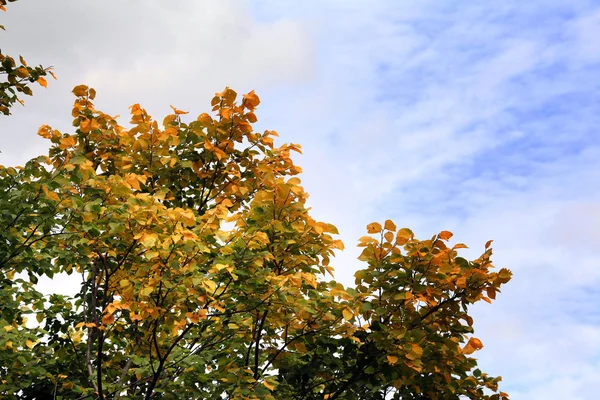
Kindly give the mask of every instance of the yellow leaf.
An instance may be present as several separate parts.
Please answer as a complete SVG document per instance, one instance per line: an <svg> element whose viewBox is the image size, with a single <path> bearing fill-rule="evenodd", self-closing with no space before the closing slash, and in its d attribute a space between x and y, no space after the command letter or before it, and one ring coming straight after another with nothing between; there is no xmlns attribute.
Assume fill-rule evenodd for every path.
<svg viewBox="0 0 600 400"><path fill-rule="evenodd" d="M47 88L47 82L45 78L41 77L40 77L37 79L37 83L41 85L43 87Z"/></svg>
<svg viewBox="0 0 600 400"><path fill-rule="evenodd" d="M32 341L28 339L26 341L26 346L31 349L32 348L34 347L35 343Z"/></svg>
<svg viewBox="0 0 600 400"><path fill-rule="evenodd" d="M340 240L334 240L333 245L332 247L336 248L340 250L344 250L345 247L342 241Z"/></svg>
<svg viewBox="0 0 600 400"><path fill-rule="evenodd" d="M154 246L158 240L158 235L155 233L151 233L147 234L144 234L142 239L141 241L143 245L147 248Z"/></svg>
<svg viewBox="0 0 600 400"><path fill-rule="evenodd" d="M275 386L270 383L269 382L265 380L263 383L263 385L267 388L272 391L275 389Z"/></svg>
<svg viewBox="0 0 600 400"><path fill-rule="evenodd" d="M7 325L8 326L4 326L3 329L8 332L14 329L14 327Z"/></svg>
<svg viewBox="0 0 600 400"><path fill-rule="evenodd" d="M384 228L387 229L385 230L396 231L396 225L389 219L385 221Z"/></svg>
<svg viewBox="0 0 600 400"><path fill-rule="evenodd" d="M396 244L398 245L402 245L407 244L408 240L412 239L414 235L412 231L410 229L406 228L402 228L397 232L396 239Z"/></svg>
<svg viewBox="0 0 600 400"><path fill-rule="evenodd" d="M205 288L211 292L214 292L216 289L216 283L210 280L204 280L203 279L202 284Z"/></svg>
<svg viewBox="0 0 600 400"><path fill-rule="evenodd" d="M344 319L348 321L352 319L354 316L353 312L350 308L346 307L347 308L344 308L342 312Z"/></svg>
<svg viewBox="0 0 600 400"><path fill-rule="evenodd" d="M227 264L218 264L220 263L216 264L215 263L214 268L217 269L219 271L223 269L225 269L229 267Z"/></svg>
<svg viewBox="0 0 600 400"><path fill-rule="evenodd" d="M394 240L394 236L393 232L387 231L384 235L385 240L388 242L392 242L393 238Z"/></svg>
<svg viewBox="0 0 600 400"><path fill-rule="evenodd" d="M443 240L448 240L453 236L452 232L448 231L441 231L438 236Z"/></svg>
<svg viewBox="0 0 600 400"><path fill-rule="evenodd" d="M381 224L377 223L378 222L374 222L372 223L367 225L367 232L371 234L377 233L381 232L382 228Z"/></svg>
<svg viewBox="0 0 600 400"><path fill-rule="evenodd" d="M391 355L387 355L387 359L389 363L393 365L398 361L398 357Z"/></svg>

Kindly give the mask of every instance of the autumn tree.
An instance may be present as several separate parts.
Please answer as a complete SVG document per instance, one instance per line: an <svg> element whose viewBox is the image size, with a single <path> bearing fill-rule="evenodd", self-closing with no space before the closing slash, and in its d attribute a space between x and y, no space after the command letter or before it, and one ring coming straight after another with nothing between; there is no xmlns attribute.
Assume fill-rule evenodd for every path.
<svg viewBox="0 0 600 400"><path fill-rule="evenodd" d="M72 114L75 130L71 135L43 125L38 133L51 142L49 154L32 160L21 168L0 167L0 276L1 280L0 325L0 392L5 398L124 399L425 399L506 399L507 395L498 391L498 380L478 370L472 354L483 346L474 336L468 306L482 300L490 302L512 275L507 269L492 270L490 241L481 256L471 262L457 255L463 244L450 245L451 232L443 231L427 240L417 240L408 228L397 229L392 220L368 225L368 235L359 240L365 267L356 273L356 286L348 289L329 278L334 251L344 249L334 226L312 219L291 153L301 151L297 144L274 146L275 131L254 132L259 97L252 91L236 102L237 94L228 87L212 99L212 114L203 113L191 121L177 108L159 124L138 104L132 106L129 129L94 107L95 89L78 85ZM38 277L80 273L82 280L80 292L72 298L56 294L44 298L35 289ZM38 324L25 324L28 317Z"/></svg>
<svg viewBox="0 0 600 400"><path fill-rule="evenodd" d="M33 67L29 66L22 56L18 56L18 62L12 57L3 53L0 48L0 75L4 76L0 84L0 113L6 115L10 115L10 108L17 102L24 104L23 100L19 98L19 94L32 95L31 83L37 83L44 87L48 86L45 77L48 73L56 79L52 71L52 67L47 67L39 66ZM0 10L6 12L7 0L3 0L0 0ZM0 24L0 29L5 30L4 26ZM14 2L17 0L8 0L10 2Z"/></svg>

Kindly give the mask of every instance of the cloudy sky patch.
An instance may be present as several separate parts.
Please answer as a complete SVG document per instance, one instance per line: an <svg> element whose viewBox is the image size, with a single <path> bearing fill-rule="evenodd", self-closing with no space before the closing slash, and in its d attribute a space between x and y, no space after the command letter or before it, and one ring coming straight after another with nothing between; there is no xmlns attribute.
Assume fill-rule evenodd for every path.
<svg viewBox="0 0 600 400"><path fill-rule="evenodd" d="M500 3L439 1L245 1L193 2L124 1L86 2L20 0L0 16L7 29L1 49L10 54L23 54L29 62L55 66L59 80L41 88L9 117L0 119L0 164L16 164L45 151L46 143L36 136L37 126L47 123L66 132L70 130L71 87L82 82L98 89L97 107L108 113L127 116L127 106L139 102L159 120L168 112L170 103L195 115L208 110L211 95L229 85L240 93L255 89L262 99L257 128L278 130L282 141L302 144L305 153L295 159L304 169L303 179L315 217L338 225L348 249L336 259L337 279L352 285L352 274L360 266L354 244L368 222L389 218L426 238L446 228L471 247L464 254L477 257L487 239L494 239L496 265L513 269L515 276L494 304L475 307L477 333L486 347L479 355L482 369L504 377L504 388L516 399L596 399L595 384L600 380L600 262L597 255L600 250L600 141L598 137L600 94L600 7L594 1L505 1Z"/></svg>

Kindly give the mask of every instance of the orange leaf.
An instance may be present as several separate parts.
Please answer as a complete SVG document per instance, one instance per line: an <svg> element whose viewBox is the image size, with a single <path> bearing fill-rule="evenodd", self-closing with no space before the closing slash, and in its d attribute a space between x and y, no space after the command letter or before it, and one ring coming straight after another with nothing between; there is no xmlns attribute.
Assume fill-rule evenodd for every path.
<svg viewBox="0 0 600 400"><path fill-rule="evenodd" d="M493 241L494 240L490 240L486 242L485 247L486 251L488 249Z"/></svg>
<svg viewBox="0 0 600 400"><path fill-rule="evenodd" d="M71 136L68 136L61 139L60 138L60 143L59 148L63 150L64 150L69 147L75 146L76 142L76 141L75 137Z"/></svg>
<svg viewBox="0 0 600 400"><path fill-rule="evenodd" d="M73 89L72 93L79 97L84 96L87 94L88 87L85 85L78 85Z"/></svg>
<svg viewBox="0 0 600 400"><path fill-rule="evenodd" d="M438 236L443 240L448 240L454 235L449 231L441 231Z"/></svg>
<svg viewBox="0 0 600 400"><path fill-rule="evenodd" d="M105 325L111 324L113 323L115 319L113 314L107 314L109 315L104 315L102 319L102 324Z"/></svg>
<svg viewBox="0 0 600 400"><path fill-rule="evenodd" d="M465 288L466 286L466 277L462 276L463 277L458 278L455 283L460 288Z"/></svg>
<svg viewBox="0 0 600 400"><path fill-rule="evenodd" d="M390 355L388 355L386 356L389 363L393 365L394 364L398 361L398 357Z"/></svg>
<svg viewBox="0 0 600 400"><path fill-rule="evenodd" d="M473 337L469 339L469 340L465 347L463 349L463 353L466 354L471 354L474 352L483 348L483 344L482 343L479 339Z"/></svg>
<svg viewBox="0 0 600 400"><path fill-rule="evenodd" d="M460 243L457 244L453 246L453 250L456 249L464 248L468 248L469 247L464 244Z"/></svg>
<svg viewBox="0 0 600 400"><path fill-rule="evenodd" d="M377 223L378 222L374 222L372 223L367 225L367 232L371 234L377 233L381 232L382 228L381 224Z"/></svg>
<svg viewBox="0 0 600 400"><path fill-rule="evenodd" d="M171 105L170 107L171 107L176 115L187 114L189 113L184 111L183 111L175 108L175 107Z"/></svg>
<svg viewBox="0 0 600 400"><path fill-rule="evenodd" d="M41 85L43 87L47 88L47 82L45 78L41 77L40 77L37 79L37 83Z"/></svg>
<svg viewBox="0 0 600 400"><path fill-rule="evenodd" d="M243 105L245 106L249 109L252 110L257 106L259 105L260 101L259 97L255 94L254 90L253 90L247 94L243 95L243 100L244 98Z"/></svg>

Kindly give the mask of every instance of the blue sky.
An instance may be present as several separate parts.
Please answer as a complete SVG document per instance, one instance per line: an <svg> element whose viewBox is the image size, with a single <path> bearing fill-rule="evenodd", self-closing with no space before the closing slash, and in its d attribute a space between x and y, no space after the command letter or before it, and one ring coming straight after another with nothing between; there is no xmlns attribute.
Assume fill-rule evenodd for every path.
<svg viewBox="0 0 600 400"><path fill-rule="evenodd" d="M496 303L475 308L476 329L486 348L478 354L484 370L504 377L504 387L514 399L597 399L595 384L600 381L600 229L600 141L597 130L600 123L600 4L593 1L418 1L233 1L207 2L107 1L96 4L84 2L21 0L0 17L8 30L3 35L3 50L10 54L20 52L30 61L54 65L60 80L39 91L11 116L0 120L0 164L19 163L44 151L46 144L34 134L45 122L68 132L72 85L87 83L99 90L97 105L108 113L127 115L127 106L140 101L156 117L169 113L170 103L195 115L207 110L211 95L228 84L240 93L255 89L261 97L258 128L278 130L282 141L302 144L305 153L296 160L304 169L303 179L315 217L338 225L348 250L336 260L337 278L351 284L353 272L360 266L353 244L369 222L390 218L424 238L444 229L455 232L457 240L472 246L464 254L476 257L488 239L494 239L496 265L513 269L515 276Z"/></svg>

